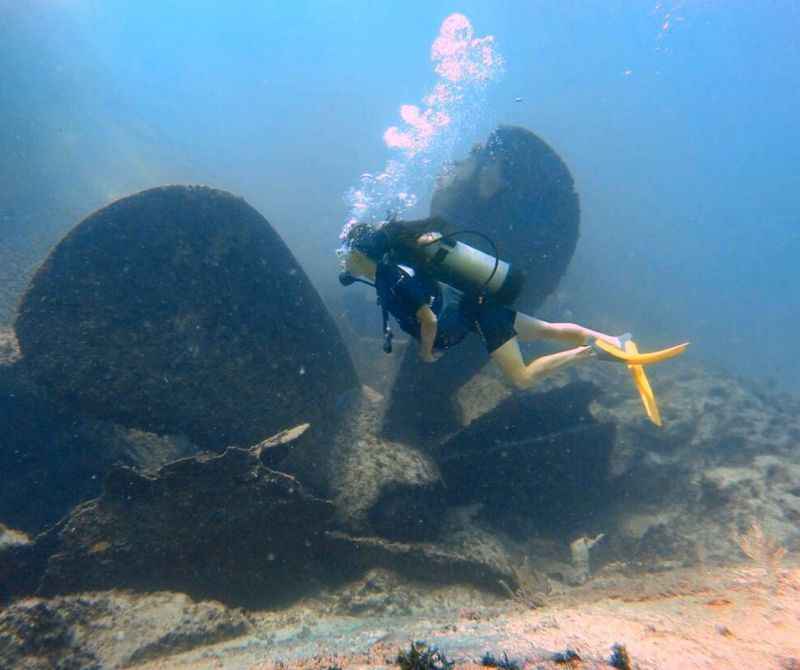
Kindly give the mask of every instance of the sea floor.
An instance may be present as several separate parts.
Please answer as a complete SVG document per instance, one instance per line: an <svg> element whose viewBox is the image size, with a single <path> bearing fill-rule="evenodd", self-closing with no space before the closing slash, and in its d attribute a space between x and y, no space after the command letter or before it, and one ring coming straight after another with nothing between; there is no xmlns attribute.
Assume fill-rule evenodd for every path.
<svg viewBox="0 0 800 670"><path fill-rule="evenodd" d="M141 670L221 668L233 670L253 670L277 668L395 668L398 651L408 648L412 640L423 640L444 652L460 668L478 668L486 651L503 660L503 653L521 668L608 668L614 643L626 646L633 668L666 670L717 669L800 670L800 565L796 563L773 574L762 568L748 565L725 568L689 569L631 577L604 573L580 588L551 597L546 607L530 609L514 601L477 606L472 605L432 614L428 606L423 613L390 617L370 616L365 618L328 616L310 602L279 612L255 617L254 634L138 666ZM570 650L581 657L570 664L556 661L555 655Z"/></svg>

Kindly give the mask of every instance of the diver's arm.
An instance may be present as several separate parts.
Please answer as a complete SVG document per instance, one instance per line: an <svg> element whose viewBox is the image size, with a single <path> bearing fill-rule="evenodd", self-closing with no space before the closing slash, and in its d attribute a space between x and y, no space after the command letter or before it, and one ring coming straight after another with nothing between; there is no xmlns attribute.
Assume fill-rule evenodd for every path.
<svg viewBox="0 0 800 670"><path fill-rule="evenodd" d="M420 324L420 332L419 357L426 362L434 362L433 350L433 346L437 331L437 318L435 314L428 305L423 305L416 311L416 316Z"/></svg>

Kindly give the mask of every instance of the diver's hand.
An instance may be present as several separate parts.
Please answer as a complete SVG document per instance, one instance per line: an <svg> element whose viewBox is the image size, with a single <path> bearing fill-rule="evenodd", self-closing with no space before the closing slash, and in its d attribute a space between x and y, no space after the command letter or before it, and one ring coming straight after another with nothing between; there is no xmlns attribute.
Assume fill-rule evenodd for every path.
<svg viewBox="0 0 800 670"><path fill-rule="evenodd" d="M420 235L417 239L417 244L421 246L425 246L433 243L437 241L442 238L441 233L435 232L430 232Z"/></svg>

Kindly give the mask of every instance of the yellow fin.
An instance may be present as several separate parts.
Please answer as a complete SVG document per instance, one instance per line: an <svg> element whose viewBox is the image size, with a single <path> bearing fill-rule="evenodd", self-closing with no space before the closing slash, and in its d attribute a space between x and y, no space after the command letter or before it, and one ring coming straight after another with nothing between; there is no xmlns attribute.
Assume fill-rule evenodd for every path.
<svg viewBox="0 0 800 670"><path fill-rule="evenodd" d="M628 368L641 398L646 413L649 419L657 426L662 426L662 420L655 396L644 369L641 365L628 364ZM635 343L630 339L625 345L625 353L633 355L639 354Z"/></svg>
<svg viewBox="0 0 800 670"><path fill-rule="evenodd" d="M604 341L598 339L594 342L598 347L610 355L620 360L633 365L649 365L671 359L683 353L688 346L688 342L654 352L644 353L632 353L629 351L624 351Z"/></svg>

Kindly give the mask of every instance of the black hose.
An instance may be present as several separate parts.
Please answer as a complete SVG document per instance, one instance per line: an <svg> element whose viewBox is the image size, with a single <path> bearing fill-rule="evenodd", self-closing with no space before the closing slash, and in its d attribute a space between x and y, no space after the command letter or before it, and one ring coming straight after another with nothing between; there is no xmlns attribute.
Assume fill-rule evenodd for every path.
<svg viewBox="0 0 800 670"><path fill-rule="evenodd" d="M364 279L355 276L350 273L345 271L339 274L339 279L340 283L344 286L349 286L356 282L365 284L371 287L375 288L375 284Z"/></svg>

